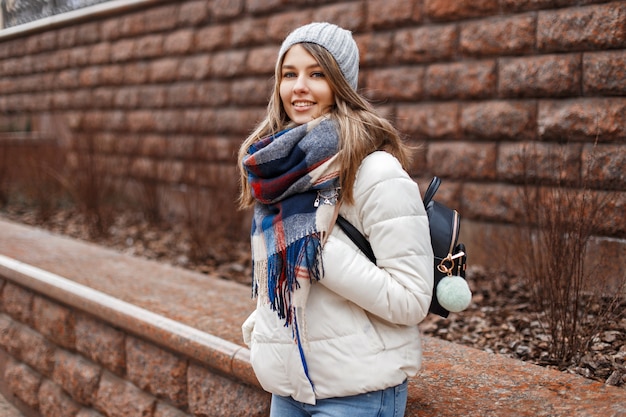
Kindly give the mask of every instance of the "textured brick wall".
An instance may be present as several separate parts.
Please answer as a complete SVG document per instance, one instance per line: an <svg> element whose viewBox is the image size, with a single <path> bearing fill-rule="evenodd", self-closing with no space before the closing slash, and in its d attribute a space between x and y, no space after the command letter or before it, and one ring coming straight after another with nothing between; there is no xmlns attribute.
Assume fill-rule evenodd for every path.
<svg viewBox="0 0 626 417"><path fill-rule="evenodd" d="M618 253L623 253L626 234L626 102L626 1L500 0L370 0L344 1L205 0L177 2L167 1L137 9L49 28L35 29L0 37L0 120L22 115L50 115L67 128L69 140L81 143L94 141L116 166L129 166L134 177L154 179L164 184L191 184L235 194L234 153L244 136L263 115L278 44L291 29L310 20L328 20L353 30L362 54L361 88L419 148L412 173L423 186L433 174L445 179L438 198L459 208L472 235L474 260L479 262L491 232L516 221L520 214L519 187L527 172L520 168L519 157L526 145L536 143L537 174L546 184L555 184L562 170L554 170L554 156L573 184L589 168L584 159L592 154L598 163L590 170L592 187L600 194L609 192L613 203L603 208L606 220L599 232L600 237L619 241Z"/></svg>
<svg viewBox="0 0 626 417"><path fill-rule="evenodd" d="M98 318L0 278L0 380L5 395L10 395L26 411L30 410L43 417L119 417L252 416L267 416L268 397L261 390L221 375L191 358L166 349L122 330Z"/></svg>

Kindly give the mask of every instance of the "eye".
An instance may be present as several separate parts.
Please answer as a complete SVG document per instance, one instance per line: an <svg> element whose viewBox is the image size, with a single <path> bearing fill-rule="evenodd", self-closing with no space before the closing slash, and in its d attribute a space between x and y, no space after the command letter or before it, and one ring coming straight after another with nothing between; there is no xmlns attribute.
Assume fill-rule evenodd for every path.
<svg viewBox="0 0 626 417"><path fill-rule="evenodd" d="M287 71L289 72L284 72L282 76L284 78L293 78L298 76L292 71Z"/></svg>
<svg viewBox="0 0 626 417"><path fill-rule="evenodd" d="M311 77L316 78L324 78L325 76L325 74L324 73L320 71L316 71L311 74Z"/></svg>

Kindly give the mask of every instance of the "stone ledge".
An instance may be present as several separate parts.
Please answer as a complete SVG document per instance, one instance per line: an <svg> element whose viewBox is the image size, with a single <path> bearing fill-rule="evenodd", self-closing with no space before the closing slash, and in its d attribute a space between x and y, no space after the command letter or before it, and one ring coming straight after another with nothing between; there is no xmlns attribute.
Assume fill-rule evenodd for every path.
<svg viewBox="0 0 626 417"><path fill-rule="evenodd" d="M249 352L241 342L240 325L254 307L249 291L245 286L154 262L127 256L99 246L51 234L42 230L6 221L0 220L0 274L10 280L90 313L100 318L192 357L237 379L258 386L248 361ZM428 337L425 341L424 367L420 375L410 381L407 416L579 416L626 417L626 396L624 390L497 355Z"/></svg>

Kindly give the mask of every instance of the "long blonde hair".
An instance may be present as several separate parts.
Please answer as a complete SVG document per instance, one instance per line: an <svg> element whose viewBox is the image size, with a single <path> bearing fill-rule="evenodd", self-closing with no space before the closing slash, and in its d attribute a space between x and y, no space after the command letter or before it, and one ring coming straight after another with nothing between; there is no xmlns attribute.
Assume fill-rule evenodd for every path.
<svg viewBox="0 0 626 417"><path fill-rule="evenodd" d="M327 80L335 96L335 105L328 114L336 121L339 128L339 141L340 185L342 192L342 200L349 204L354 203L353 187L357 171L363 159L373 151L384 150L395 156L406 170L410 162L410 149L402 140L398 132L390 122L378 114L369 102L349 85L332 55L324 48L311 42L299 44L315 58L324 71ZM254 202L247 179L247 174L243 166L242 161L251 145L261 139L285 129L291 122L284 109L280 96L280 85L282 77L282 57L276 65L274 78L275 82L273 92L268 104L266 117L245 140L240 147L238 155L238 165L240 173L240 186L239 207L246 208L252 206Z"/></svg>

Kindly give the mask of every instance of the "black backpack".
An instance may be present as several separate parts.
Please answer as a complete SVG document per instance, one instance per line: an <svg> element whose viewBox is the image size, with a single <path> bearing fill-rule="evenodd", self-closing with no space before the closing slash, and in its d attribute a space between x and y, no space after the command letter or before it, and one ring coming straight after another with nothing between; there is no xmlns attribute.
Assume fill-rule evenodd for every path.
<svg viewBox="0 0 626 417"><path fill-rule="evenodd" d="M440 305L437 295L437 286L444 277L455 275L465 278L467 255L464 244L458 242L460 227L460 216L458 212L432 199L442 182L438 177L434 177L425 193L423 201L429 221L431 240L434 256L434 292L429 311L442 317L447 317L450 312ZM337 223L346 234L372 262L376 263L376 259L368 241L359 231L342 216L338 216Z"/></svg>

